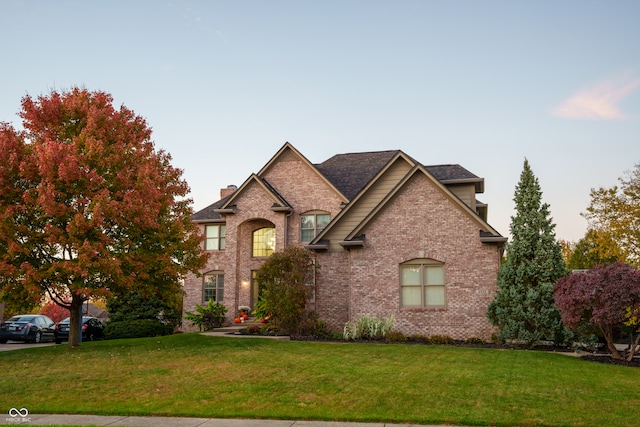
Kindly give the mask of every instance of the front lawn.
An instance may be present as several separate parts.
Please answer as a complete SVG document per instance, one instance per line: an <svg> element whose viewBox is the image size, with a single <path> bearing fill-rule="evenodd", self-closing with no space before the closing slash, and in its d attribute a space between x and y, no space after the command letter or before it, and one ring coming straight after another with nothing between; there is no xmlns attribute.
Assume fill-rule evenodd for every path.
<svg viewBox="0 0 640 427"><path fill-rule="evenodd" d="M80 349L70 350L64 345L0 353L0 410L6 414L11 407L27 408L30 413L76 413L81 414L183 416L222 418L267 418L437 424L521 426L634 426L638 424L637 410L640 405L639 369L583 361L564 355L532 351L481 349L440 346L272 341L268 339L210 337L192 333L164 337L83 343Z"/></svg>

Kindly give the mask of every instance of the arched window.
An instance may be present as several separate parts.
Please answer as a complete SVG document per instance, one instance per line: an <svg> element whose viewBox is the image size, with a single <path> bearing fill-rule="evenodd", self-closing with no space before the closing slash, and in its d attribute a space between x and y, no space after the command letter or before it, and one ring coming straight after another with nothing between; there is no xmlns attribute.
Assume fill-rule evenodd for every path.
<svg viewBox="0 0 640 427"><path fill-rule="evenodd" d="M267 257L271 255L274 251L276 246L276 237L275 228L262 228L253 232L252 249L252 257Z"/></svg>
<svg viewBox="0 0 640 427"><path fill-rule="evenodd" d="M429 259L415 259L400 265L401 306L407 308L433 307L440 308L445 307L445 288L444 263Z"/></svg>

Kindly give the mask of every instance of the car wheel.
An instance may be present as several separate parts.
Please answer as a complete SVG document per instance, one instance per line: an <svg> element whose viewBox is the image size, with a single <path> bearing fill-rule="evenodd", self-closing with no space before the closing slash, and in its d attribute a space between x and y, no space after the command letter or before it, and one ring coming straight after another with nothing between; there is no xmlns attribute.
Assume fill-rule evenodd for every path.
<svg viewBox="0 0 640 427"><path fill-rule="evenodd" d="M6 339L0 339L0 344L6 344L8 340Z"/></svg>
<svg viewBox="0 0 640 427"><path fill-rule="evenodd" d="M42 338L42 333L39 331L37 331L34 338L34 343L40 343Z"/></svg>
<svg viewBox="0 0 640 427"><path fill-rule="evenodd" d="M88 338L89 341L94 341L95 339L94 335L95 334L91 333Z"/></svg>
<svg viewBox="0 0 640 427"><path fill-rule="evenodd" d="M55 343L57 344L61 344L62 342L63 341L59 339L55 339Z"/></svg>

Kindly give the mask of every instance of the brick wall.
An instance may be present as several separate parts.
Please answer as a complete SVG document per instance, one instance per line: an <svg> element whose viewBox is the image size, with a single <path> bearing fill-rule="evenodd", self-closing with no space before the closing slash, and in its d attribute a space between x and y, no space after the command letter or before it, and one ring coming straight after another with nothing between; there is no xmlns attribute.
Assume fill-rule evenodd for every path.
<svg viewBox="0 0 640 427"><path fill-rule="evenodd" d="M419 333L427 335L443 334L458 339L477 337L488 339L493 331L486 317L486 310L496 289L496 280L499 263L499 252L497 246L482 244L479 240L478 225L447 196L423 175L417 175L407 186L375 219L365 230L366 240L365 249L352 249L349 255L351 289L350 296L351 318L356 319L364 315L382 317L395 316L395 329L407 334ZM445 263L446 307L442 309L400 309L400 264L415 258L429 258ZM338 270L325 276L323 283L345 282Z"/></svg>
<svg viewBox="0 0 640 427"><path fill-rule="evenodd" d="M494 295L499 264L499 249L494 245L482 244L479 239L479 225L426 176L418 173L394 199L370 223L364 231L366 238L365 248L315 253L319 269L314 306L321 318L334 330L341 331L346 321L365 315L374 315L380 317L394 316L396 329L408 334L420 333L426 335L443 334L459 339L472 337L489 338L493 330L486 318L486 309ZM288 157L286 161L275 162L264 174L266 181L295 209L291 215L271 211L274 200L258 183L250 183L237 200L236 214L227 216L226 251L213 252L204 271L221 270L225 275L225 304L229 310L226 322L231 322L239 305L249 305L251 270L257 270L265 259L251 257L251 232L265 226L275 226L277 233L277 251L283 250L285 243L299 245L299 215L312 210L328 211L333 219L340 210L341 198L324 181L303 162ZM414 258L430 258L445 263L446 307L442 309L400 309L400 264ZM185 280L184 311L193 311L196 304L202 304L202 279L190 274ZM185 324L184 330L194 330Z"/></svg>

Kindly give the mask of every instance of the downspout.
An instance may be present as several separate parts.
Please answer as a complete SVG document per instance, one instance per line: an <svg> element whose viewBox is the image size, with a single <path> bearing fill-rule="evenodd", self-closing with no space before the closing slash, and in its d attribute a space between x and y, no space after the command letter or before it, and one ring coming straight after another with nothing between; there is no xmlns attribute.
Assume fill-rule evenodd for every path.
<svg viewBox="0 0 640 427"><path fill-rule="evenodd" d="M284 248L286 249L288 246L288 230L289 218L293 213L293 211L291 211L285 214L284 223Z"/></svg>
<svg viewBox="0 0 640 427"><path fill-rule="evenodd" d="M239 302L240 282L240 250L241 244L240 244L242 236L241 231L244 227L240 224L241 225L236 227L236 248L235 271L235 304L233 313L236 313L232 316L231 321L238 313Z"/></svg>
<svg viewBox="0 0 640 427"><path fill-rule="evenodd" d="M348 253L348 308L348 317L347 321L351 321L352 317L352 299L351 295L352 291L352 263L351 250L347 249Z"/></svg>

